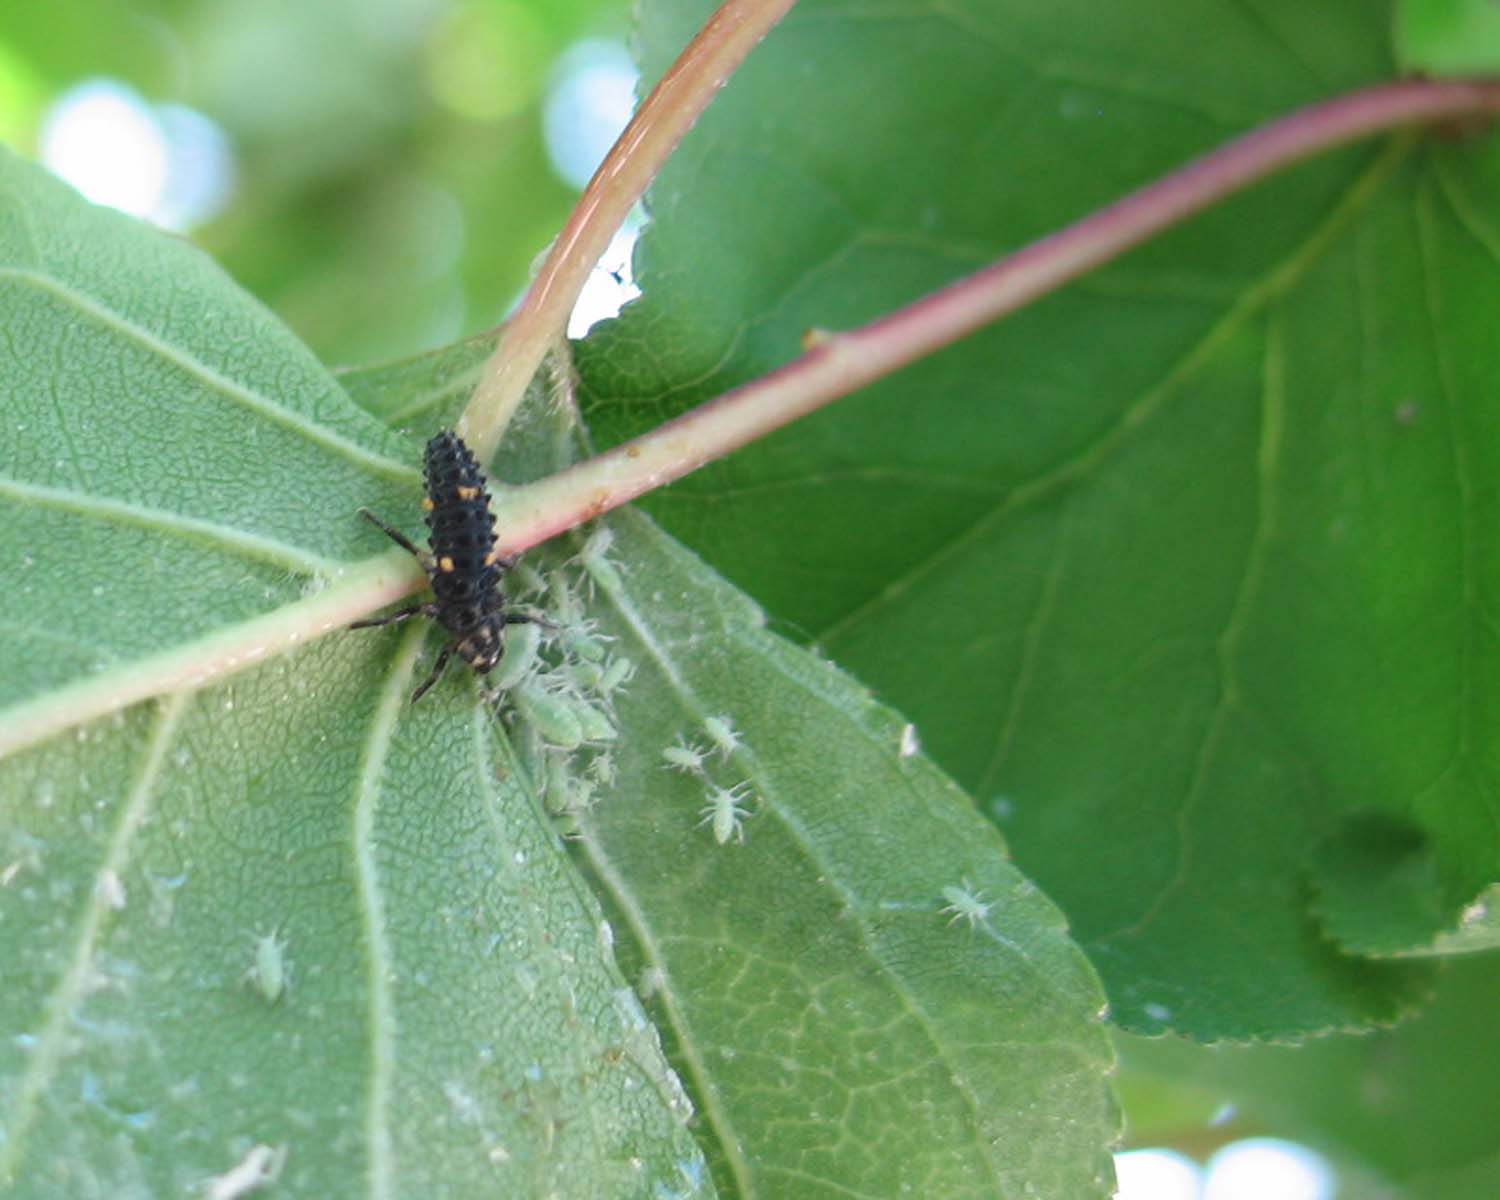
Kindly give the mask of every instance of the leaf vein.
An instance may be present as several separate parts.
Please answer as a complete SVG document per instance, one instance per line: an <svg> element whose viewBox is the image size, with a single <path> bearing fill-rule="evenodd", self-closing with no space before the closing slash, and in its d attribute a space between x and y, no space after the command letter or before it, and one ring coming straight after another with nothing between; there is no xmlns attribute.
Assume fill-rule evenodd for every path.
<svg viewBox="0 0 1500 1200"><path fill-rule="evenodd" d="M314 576L327 576L336 572L343 564L275 539L235 529L216 522L126 501L91 495L0 476L0 497L108 522L187 537L197 537L223 546L226 550L283 568Z"/></svg>
<svg viewBox="0 0 1500 1200"><path fill-rule="evenodd" d="M1455 757L1475 762L1477 739L1474 731L1484 723L1475 675L1482 652L1480 633L1489 627L1475 562L1480 521L1476 467L1472 447L1478 442L1469 426L1447 341L1440 332L1446 328L1439 289L1442 273L1436 239L1435 197L1430 186L1422 191L1416 208L1419 252L1425 295L1424 312L1429 323L1428 340L1433 349L1440 392L1449 420L1445 422L1458 497L1456 523L1458 527L1461 619L1459 726ZM1484 811L1490 820L1492 841L1500 844L1500 816L1492 790L1484 790Z"/></svg>
<svg viewBox="0 0 1500 1200"><path fill-rule="evenodd" d="M211 366L172 346L153 333L40 270L0 266L0 279L8 278L47 291L105 327L113 329L165 361L173 364L214 391L256 413L295 431L316 443L340 453L351 460L395 478L410 479L418 476L415 468L373 451L250 388L226 376Z"/></svg>
<svg viewBox="0 0 1500 1200"><path fill-rule="evenodd" d="M1280 524L1276 488L1284 437L1286 400L1286 338L1283 312L1279 309L1271 320L1266 338L1262 380L1260 434L1256 460L1257 496L1256 524L1246 549L1243 569L1234 597L1215 642L1219 686L1215 704L1194 757L1189 783L1173 823L1177 849L1172 874L1138 918L1117 930L1094 939L1097 944L1137 935L1155 920L1186 883L1192 867L1193 847L1189 828L1202 800L1207 780L1223 742L1231 717L1245 702L1237 663L1249 617L1262 589L1269 546Z"/></svg>
<svg viewBox="0 0 1500 1200"><path fill-rule="evenodd" d="M403 636L367 733L352 815L352 855L368 965L370 1073L364 1127L368 1158L366 1174L367 1194L377 1200L388 1200L396 1194L396 1174L390 1122L397 1033L391 987L393 955L387 936L387 922L376 859L375 824L385 762L406 695L413 664L425 637L425 629L413 628Z"/></svg>
<svg viewBox="0 0 1500 1200"><path fill-rule="evenodd" d="M1048 621L1056 610L1066 560L1071 508L1065 502L1061 507L1059 526L1052 544L1050 560L1034 609L1023 634L1020 662L990 760L981 775L976 791L980 796L988 792L1008 755L1018 727L1024 703L1035 680Z"/></svg>
<svg viewBox="0 0 1500 1200"><path fill-rule="evenodd" d="M882 591L856 605L815 633L814 641L826 647L862 622L875 620L925 578L942 570L948 563L981 545L1009 520L1097 472L1150 423L1183 384L1258 313L1295 282L1366 205L1399 164L1409 156L1416 141L1410 136L1398 136L1351 184L1332 212L1284 259L1242 290L1240 297L1162 376L1157 383L1123 406L1114 422L1055 466L1016 486L993 508L894 579Z"/></svg>
<svg viewBox="0 0 1500 1200"><path fill-rule="evenodd" d="M777 798L756 755L743 744L734 751L756 783L763 804L780 818L810 858L821 865L828 886L838 893L857 926L873 960L882 960L865 917L866 906L829 862L804 823ZM888 974L891 991L932 1049L972 1117L976 1129L983 1127L983 1103L950 1055L948 1044L934 1027L931 1017L898 972ZM670 682L681 704L701 722L710 712L681 674L632 601L618 587L602 587L605 597ZM730 1164L740 1191L754 1195L749 1168L726 1113L708 1082L711 1077L690 1038L682 1037L679 1046L697 1078L711 1122L727 1136L720 1148ZM653 956L653 965L660 965L659 952L642 916L628 900L621 881L592 837L582 839L592 861L631 919L644 950ZM996 1146L980 1141L978 1150L997 1178L1005 1173ZM1047 979L1023 948L997 934L997 940L1009 947L1040 978ZM761 651L744 629L730 629L726 635L753 652ZM680 1030L689 1028L679 1008L668 998L668 1010ZM649 529L646 517L626 511L617 514L619 520L637 521ZM851 721L858 735L875 745L877 739L858 722ZM789 686L803 690L806 681L784 674Z"/></svg>
<svg viewBox="0 0 1500 1200"><path fill-rule="evenodd" d="M128 862L135 834L144 820L161 773L167 749L186 705L188 693L178 691L162 701L133 789L121 807L90 896L85 903L77 925L71 960L45 1003L45 1021L30 1054L25 1071L0 1124L6 1135L0 1143L0 1183L12 1183L24 1153L27 1134L38 1110L38 1102L60 1066L69 1041L68 1030L78 1004L88 995L94 953L115 903L104 883L107 877L117 881Z"/></svg>

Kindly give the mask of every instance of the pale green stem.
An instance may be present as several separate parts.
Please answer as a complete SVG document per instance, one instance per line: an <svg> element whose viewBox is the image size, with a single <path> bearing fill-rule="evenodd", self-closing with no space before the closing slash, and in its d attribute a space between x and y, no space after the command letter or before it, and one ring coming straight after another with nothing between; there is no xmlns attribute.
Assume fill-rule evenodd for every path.
<svg viewBox="0 0 1500 1200"><path fill-rule="evenodd" d="M423 579L410 556L397 549L345 570L314 595L165 650L81 677L0 711L0 758L69 728L155 696L194 690L286 653L327 633L345 630L351 622L413 591Z"/></svg>

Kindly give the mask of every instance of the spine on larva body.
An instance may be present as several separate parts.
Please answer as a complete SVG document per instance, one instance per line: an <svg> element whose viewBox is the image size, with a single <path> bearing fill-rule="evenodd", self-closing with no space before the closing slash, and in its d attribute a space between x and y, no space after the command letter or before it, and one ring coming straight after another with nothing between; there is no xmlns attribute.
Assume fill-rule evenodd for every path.
<svg viewBox="0 0 1500 1200"><path fill-rule="evenodd" d="M427 522L433 563L431 587L441 601L461 601L485 596L499 579L500 569L491 559L495 542L494 523L485 477L471 451L457 435L444 430L432 438L426 446L424 469L428 504Z"/></svg>

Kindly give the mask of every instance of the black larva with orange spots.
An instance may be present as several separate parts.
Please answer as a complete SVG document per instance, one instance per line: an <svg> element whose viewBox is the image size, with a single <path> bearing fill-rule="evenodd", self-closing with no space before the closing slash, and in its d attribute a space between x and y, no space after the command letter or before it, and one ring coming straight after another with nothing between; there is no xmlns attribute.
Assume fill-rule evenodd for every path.
<svg viewBox="0 0 1500 1200"><path fill-rule="evenodd" d="M401 533L362 507L360 513L418 559L428 576L435 599L434 603L417 604L384 617L355 622L350 628L378 627L422 614L438 621L453 637L440 654L429 677L412 694L413 703L435 684L454 652L481 675L494 668L504 653L503 625L538 621L536 617L507 611L499 585L502 572L512 564L499 556L485 477L471 451L454 432L441 431L426 444L424 469L430 552L419 549Z"/></svg>

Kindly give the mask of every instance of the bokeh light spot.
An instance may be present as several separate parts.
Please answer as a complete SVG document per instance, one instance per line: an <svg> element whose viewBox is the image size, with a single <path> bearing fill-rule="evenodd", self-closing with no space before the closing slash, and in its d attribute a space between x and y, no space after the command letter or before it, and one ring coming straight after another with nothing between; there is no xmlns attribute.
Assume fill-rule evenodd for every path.
<svg viewBox="0 0 1500 1200"><path fill-rule="evenodd" d="M138 216L175 231L189 230L216 215L229 200L234 174L232 151L222 130L205 115L179 105L154 106L124 83L108 79L89 79L60 94L52 105L42 127L39 150L42 162L90 200Z"/></svg>
<svg viewBox="0 0 1500 1200"><path fill-rule="evenodd" d="M1336 1189L1336 1177L1326 1160L1310 1149L1294 1142L1271 1138L1253 1138L1235 1142L1219 1150L1207 1163L1203 1200L1262 1200L1267 1196L1279 1200L1332 1200Z"/></svg>
<svg viewBox="0 0 1500 1200"><path fill-rule="evenodd" d="M94 79L79 84L59 95L44 122L40 140L42 163L92 201L145 218L153 212L166 188L168 152L165 134L145 101L132 89L112 80Z"/></svg>
<svg viewBox="0 0 1500 1200"><path fill-rule="evenodd" d="M1202 1181L1201 1169L1193 1160L1175 1151L1151 1148L1122 1152L1115 1156L1118 1200L1199 1200Z"/></svg>
<svg viewBox="0 0 1500 1200"><path fill-rule="evenodd" d="M544 134L549 155L559 176L577 188L583 189L633 113L638 73L626 47L615 41L588 39L572 46L559 58L544 109Z"/></svg>

